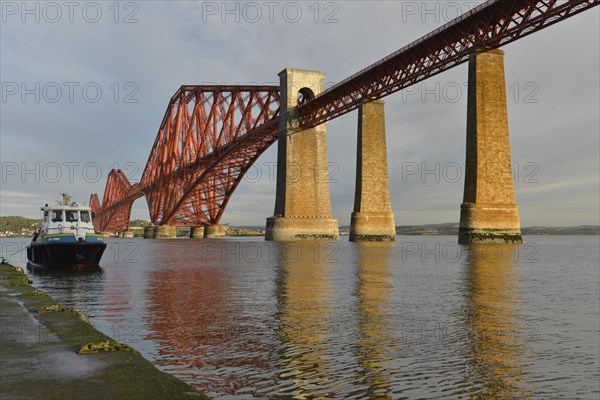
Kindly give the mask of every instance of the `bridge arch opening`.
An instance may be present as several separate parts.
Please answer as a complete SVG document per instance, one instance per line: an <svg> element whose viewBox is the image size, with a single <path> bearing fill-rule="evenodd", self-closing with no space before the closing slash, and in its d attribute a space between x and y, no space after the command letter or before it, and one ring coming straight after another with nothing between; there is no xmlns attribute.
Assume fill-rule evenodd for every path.
<svg viewBox="0 0 600 400"><path fill-rule="evenodd" d="M315 98L315 94L314 93L311 89L307 87L302 87L298 92L298 105L302 105L314 99Z"/></svg>

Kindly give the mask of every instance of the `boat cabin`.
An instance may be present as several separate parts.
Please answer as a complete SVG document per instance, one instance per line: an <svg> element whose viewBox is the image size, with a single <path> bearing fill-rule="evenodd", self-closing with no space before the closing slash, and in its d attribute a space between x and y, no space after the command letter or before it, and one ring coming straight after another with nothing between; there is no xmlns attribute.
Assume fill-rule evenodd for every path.
<svg viewBox="0 0 600 400"><path fill-rule="evenodd" d="M85 241L87 235L95 233L94 227L92 223L93 214L90 208L71 201L71 196L63 194L63 201L59 202L55 205L46 205L41 208L43 214L42 216L43 222L38 234L44 237L61 236L74 235L76 239Z"/></svg>

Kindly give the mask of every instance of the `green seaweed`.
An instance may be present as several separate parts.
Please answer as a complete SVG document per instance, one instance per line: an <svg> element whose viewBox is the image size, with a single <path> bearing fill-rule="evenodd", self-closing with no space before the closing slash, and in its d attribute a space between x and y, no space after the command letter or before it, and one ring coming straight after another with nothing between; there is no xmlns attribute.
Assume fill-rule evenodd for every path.
<svg viewBox="0 0 600 400"><path fill-rule="evenodd" d="M52 305L48 305L44 306L39 309L38 308L38 313L51 312L67 312L76 313L76 311L70 308L62 306L58 304L54 304Z"/></svg>
<svg viewBox="0 0 600 400"><path fill-rule="evenodd" d="M13 267L12 271L9 272L4 275L4 279L9 281L9 287L18 287L29 286L31 282L26 274L23 273L22 269Z"/></svg>
<svg viewBox="0 0 600 400"><path fill-rule="evenodd" d="M31 290L24 293L23 292L23 296L47 296L47 294L42 291L35 289L36 290Z"/></svg>
<svg viewBox="0 0 600 400"><path fill-rule="evenodd" d="M122 351L131 352L139 355L139 352L134 349L129 345L116 342L108 340L104 341L96 342L91 342L84 345L79 348L78 353L81 354L90 354L102 352L118 351Z"/></svg>
<svg viewBox="0 0 600 400"><path fill-rule="evenodd" d="M298 234L293 237L297 239L320 240L337 240L338 238L336 235L332 234Z"/></svg>
<svg viewBox="0 0 600 400"><path fill-rule="evenodd" d="M383 242L396 241L395 236L386 234L359 234L361 235L356 235L353 237L354 241L375 242Z"/></svg>

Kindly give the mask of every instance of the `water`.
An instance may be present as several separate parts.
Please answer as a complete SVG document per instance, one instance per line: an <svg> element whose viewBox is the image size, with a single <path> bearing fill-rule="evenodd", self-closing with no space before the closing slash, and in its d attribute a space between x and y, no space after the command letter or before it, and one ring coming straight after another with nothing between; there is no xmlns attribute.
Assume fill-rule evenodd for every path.
<svg viewBox="0 0 600 400"><path fill-rule="evenodd" d="M454 237L402 237L394 244L352 244L343 239L333 243L277 244L256 239L194 240L111 239L100 270L78 273L48 273L28 271L34 284L65 304L88 314L94 325L117 340L132 345L157 366L217 398L385 398L404 399L427 398L566 398L597 399L600 392L600 276L599 238L581 236L529 237L523 245L460 246ZM6 238L1 242L4 255L27 241ZM9 258L15 264L24 265L24 254Z"/></svg>

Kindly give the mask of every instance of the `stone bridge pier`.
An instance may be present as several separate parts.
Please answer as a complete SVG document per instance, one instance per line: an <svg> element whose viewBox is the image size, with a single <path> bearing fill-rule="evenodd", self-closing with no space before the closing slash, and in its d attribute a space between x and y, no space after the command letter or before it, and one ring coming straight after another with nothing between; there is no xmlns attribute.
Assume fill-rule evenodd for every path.
<svg viewBox="0 0 600 400"><path fill-rule="evenodd" d="M383 99L362 103L359 108L358 121L357 162L354 211L351 216L350 241L392 241L396 239L396 230L391 205L389 188L384 103Z"/></svg>
<svg viewBox="0 0 600 400"><path fill-rule="evenodd" d="M463 202L460 215L459 242L465 244L475 242L522 242L517 204L515 198L510 151L503 51L479 49L470 55L469 67L465 182Z"/></svg>
<svg viewBox="0 0 600 400"><path fill-rule="evenodd" d="M278 151L276 199L274 215L266 220L266 240L273 241L310 240L335 240L339 238L338 222L332 214L329 194L326 130L325 124L307 129L299 128L295 113L299 97L310 99L324 90L324 72L287 68L279 74L281 99Z"/></svg>

